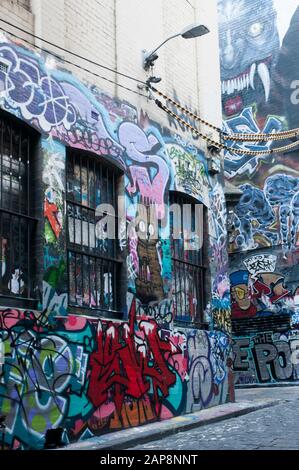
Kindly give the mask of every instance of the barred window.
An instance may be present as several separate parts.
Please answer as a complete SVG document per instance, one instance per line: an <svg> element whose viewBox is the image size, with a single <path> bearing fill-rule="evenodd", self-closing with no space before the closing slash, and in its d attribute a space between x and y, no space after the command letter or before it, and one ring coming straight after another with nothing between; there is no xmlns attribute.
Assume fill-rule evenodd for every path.
<svg viewBox="0 0 299 470"><path fill-rule="evenodd" d="M33 206L34 176L33 161L32 157L35 146L34 136L27 128L10 117L0 115L0 149L1 153L0 168L0 286L0 301L2 305L37 308L37 294L35 274L36 274L34 255L36 230L38 221L34 214Z"/></svg>
<svg viewBox="0 0 299 470"><path fill-rule="evenodd" d="M121 264L118 254L118 242L117 238L118 228L117 205L117 182L119 174L116 170L104 164L97 158L70 148L67 158L67 213L68 235L68 271L69 293L69 306L85 308L95 314L117 313L119 309L119 299L117 295L117 284ZM107 226L103 222L103 217L108 217L114 227L115 233L113 238L107 237ZM115 211L99 214L95 209L101 204L109 204Z"/></svg>
<svg viewBox="0 0 299 470"><path fill-rule="evenodd" d="M176 322L184 322L203 323L204 297L204 288L205 268L203 262L203 253L202 234L194 232L198 229L195 218L199 212L198 209L203 210L203 205L186 196L171 191L170 196L171 209L170 214L171 244L173 279L173 294L174 318ZM200 230L203 230L201 222L199 220Z"/></svg>

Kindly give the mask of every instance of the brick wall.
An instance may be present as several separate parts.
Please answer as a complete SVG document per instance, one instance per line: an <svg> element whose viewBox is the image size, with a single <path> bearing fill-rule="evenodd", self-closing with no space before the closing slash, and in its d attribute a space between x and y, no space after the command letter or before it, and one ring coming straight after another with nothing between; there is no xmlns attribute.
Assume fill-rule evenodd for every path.
<svg viewBox="0 0 299 470"><path fill-rule="evenodd" d="M185 40L179 37L170 41L159 50L159 58L156 63L154 74L163 78L158 87L171 96L175 95L181 103L199 112L202 116L217 124L221 123L220 84L218 58L218 46L216 0L210 1L208 5L202 5L192 0L153 0L149 2L145 0L86 0L82 2L71 0L56 0L52 2L45 0L30 0L31 13L26 8L30 2L2 0L0 7L0 16L29 31L77 54L142 80L146 80L148 74L142 69L142 49L151 50L168 37L182 30L185 26L198 21L211 23L210 34L197 39ZM38 46L54 52L60 56L107 78L118 84L110 83L68 63L66 67L80 79L94 84L107 93L129 102L137 108L149 113L152 119L164 125L170 125L167 116L144 98L127 91L116 85L121 84L139 92L135 82L93 65L84 60L74 57L38 40L30 39ZM171 125L172 129L187 136L189 131L184 132L177 126Z"/></svg>
<svg viewBox="0 0 299 470"><path fill-rule="evenodd" d="M0 19L3 19L29 32L33 32L34 28L34 18L32 14L29 9L29 1L21 0L1 0L0 5ZM1 22L0 23L0 27L14 32L20 36L29 39L28 35L18 31L15 29Z"/></svg>

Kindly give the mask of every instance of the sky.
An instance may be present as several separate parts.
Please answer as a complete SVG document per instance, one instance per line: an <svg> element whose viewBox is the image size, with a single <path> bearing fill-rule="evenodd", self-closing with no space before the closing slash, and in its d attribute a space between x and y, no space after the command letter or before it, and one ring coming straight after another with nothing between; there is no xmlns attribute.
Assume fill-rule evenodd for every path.
<svg viewBox="0 0 299 470"><path fill-rule="evenodd" d="M289 26L290 21L296 9L299 5L299 0L274 0L274 5L276 9L278 16L278 27L279 31L280 39L281 42Z"/></svg>

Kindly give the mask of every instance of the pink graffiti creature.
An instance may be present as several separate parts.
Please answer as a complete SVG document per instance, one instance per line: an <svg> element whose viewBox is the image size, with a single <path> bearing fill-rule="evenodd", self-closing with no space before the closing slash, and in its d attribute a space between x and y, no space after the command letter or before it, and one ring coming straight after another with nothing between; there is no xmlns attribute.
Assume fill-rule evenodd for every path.
<svg viewBox="0 0 299 470"><path fill-rule="evenodd" d="M121 145L125 147L127 156L138 164L129 166L128 172L132 182L126 188L130 195L135 195L139 189L141 198L144 203L156 204L156 214L159 219L163 219L165 214L164 201L165 192L169 177L169 167L162 157L156 154L159 143L158 139L152 134L147 136L142 129L135 124L128 122L123 122L119 128L119 138ZM150 175L150 171L153 167L156 171L155 177Z"/></svg>

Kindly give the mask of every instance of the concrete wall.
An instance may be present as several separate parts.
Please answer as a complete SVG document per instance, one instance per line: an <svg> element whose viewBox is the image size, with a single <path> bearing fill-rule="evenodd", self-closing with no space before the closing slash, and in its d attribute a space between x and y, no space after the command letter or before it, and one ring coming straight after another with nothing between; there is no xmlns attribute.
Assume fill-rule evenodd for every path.
<svg viewBox="0 0 299 470"><path fill-rule="evenodd" d="M6 415L6 448L39 448L43 446L46 429L62 426L65 430L65 441L79 440L106 432L168 418L226 402L232 390L230 379L230 314L227 254L226 212L222 173L210 174L204 146L184 129L178 128L157 110L152 102L96 80L83 84L62 60L53 65L47 54L40 54L7 40L0 44L0 56L8 67L0 70L1 108L35 129L40 135L38 160L42 169L42 200L36 202L44 211L41 225L43 232L42 278L41 303L36 311L2 306L0 314L0 335L3 367L0 379L0 413ZM67 146L80 149L121 168L127 220L137 217L136 201L149 200L156 206L158 220L165 212L166 224L149 259L149 269L155 271L159 288L151 292L156 298L148 302L140 291L139 241L125 230L119 242L126 274L127 292L120 319L94 316L82 307L72 308L68 305L69 294L66 279L66 255L65 164ZM196 13L191 2L158 2L149 9L148 2L114 2L109 3L92 1L83 3L59 2L61 10L50 9L46 2L31 2L35 27L39 35L60 41L82 54L90 53L95 59L144 78L140 62L140 46L152 47L169 31L193 20ZM205 229L206 257L209 261L205 283L206 294L203 330L193 323L180 325L174 321L174 271L170 253L169 190L187 193L205 206ZM208 62L207 50L196 53L195 43L179 41L168 46L159 60L162 85L170 94L176 92L182 103L191 98L190 106L202 106L215 123L220 117L220 103L211 103L211 83L219 81L217 54ZM186 294L194 279L188 278L182 293L187 299L189 314L194 310L194 294ZM201 39L201 45L218 40L214 29L212 35ZM206 89L205 80L208 64L213 72ZM59 25L64 14L65 34L60 34ZM151 27L158 22L158 33L151 37ZM96 41L82 35L84 31L97 37ZM132 152L130 142L135 142L138 152ZM115 42L109 40L109 35L118 38ZM137 40L133 32L135 28L139 35ZM78 72L79 78L86 79L85 75Z"/></svg>
<svg viewBox="0 0 299 470"><path fill-rule="evenodd" d="M231 216L230 259L233 329L236 337L235 360L236 380L240 383L298 380L296 350L299 300L299 272L298 268L299 222L298 204L299 198L299 184L298 147L290 151L271 155L251 157L227 152L225 156L225 176L244 192L235 211ZM298 42L299 1L259 1L219 0L218 7L224 129L228 132L275 132L299 127L298 99L298 82L299 70L297 58ZM241 149L269 150L291 142L289 140L256 144L232 144ZM240 353L243 357L243 365L240 361Z"/></svg>

